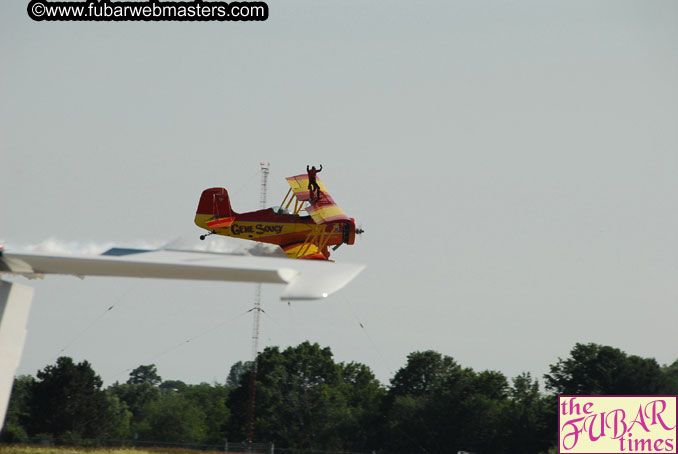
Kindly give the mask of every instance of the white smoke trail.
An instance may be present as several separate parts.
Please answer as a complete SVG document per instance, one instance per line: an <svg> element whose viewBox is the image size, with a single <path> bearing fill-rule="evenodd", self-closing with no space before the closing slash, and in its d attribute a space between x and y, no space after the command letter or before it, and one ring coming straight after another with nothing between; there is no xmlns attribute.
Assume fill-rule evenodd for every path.
<svg viewBox="0 0 678 454"><path fill-rule="evenodd" d="M87 242L63 240L54 238L49 238L39 243L26 245L22 247L21 245L14 245L11 250L20 250L68 255L98 255L114 247L123 247L137 249L156 249L162 246L162 242L151 242L140 240L118 244L111 242L101 242L87 241Z"/></svg>
<svg viewBox="0 0 678 454"><path fill-rule="evenodd" d="M168 242L163 240L152 241L139 240L116 243L112 242L72 241L50 238L35 244L27 244L9 243L0 241L6 251L18 251L41 252L50 254L73 255L99 255L114 247L146 250L167 249L221 253L228 254L266 256L277 255L284 256L282 250L277 246L258 243L215 235L208 237L205 241L200 241L197 236L181 236Z"/></svg>
<svg viewBox="0 0 678 454"><path fill-rule="evenodd" d="M208 237L203 241L193 236L189 237L183 236L175 239L164 245L163 248L168 249L172 249L196 251L222 253L243 255L266 256L285 256L284 252L278 246L227 237L223 236L213 235Z"/></svg>

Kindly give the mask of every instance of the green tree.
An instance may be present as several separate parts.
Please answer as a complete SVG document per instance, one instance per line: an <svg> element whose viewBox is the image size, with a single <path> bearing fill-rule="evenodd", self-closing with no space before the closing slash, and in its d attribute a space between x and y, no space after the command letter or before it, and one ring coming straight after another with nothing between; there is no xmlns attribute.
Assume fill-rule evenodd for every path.
<svg viewBox="0 0 678 454"><path fill-rule="evenodd" d="M130 438L132 434L132 427L131 423L133 414L128 408L127 404L121 400L118 396L108 390L106 394L107 399L111 416L111 423L108 432L108 437L114 440L125 440Z"/></svg>
<svg viewBox="0 0 678 454"><path fill-rule="evenodd" d="M658 394L665 390L668 382L667 376L654 359L641 358L637 356L630 356L618 349L593 343L585 344L577 343L570 353L570 357L564 360L560 358L555 365L550 366L550 374L545 375L547 388L558 394Z"/></svg>
<svg viewBox="0 0 678 454"><path fill-rule="evenodd" d="M217 384L211 385L204 383L196 385L187 386L182 392L186 399L194 403L205 414L206 428L206 432L203 442L211 444L218 444L223 442L227 437L227 427L231 414L227 404L230 388L226 386Z"/></svg>
<svg viewBox="0 0 678 454"><path fill-rule="evenodd" d="M111 395L116 397L120 402L125 404L127 410L131 413L131 417L129 425L129 432L132 437L138 436L140 432L144 432L148 431L148 423L145 411L148 406L159 399L161 395L161 391L158 387L154 387L149 381L137 384L122 384L116 383L110 386L107 391Z"/></svg>
<svg viewBox="0 0 678 454"><path fill-rule="evenodd" d="M545 396L540 393L538 380L533 380L529 373L523 373L513 379L513 385L510 391L510 404L507 423L511 433L508 452L538 453L546 451L550 446L556 444L557 422L557 416L554 396Z"/></svg>
<svg viewBox="0 0 678 454"><path fill-rule="evenodd" d="M50 433L56 437L85 438L94 438L105 436L112 422L112 417L105 392L101 390L102 380L93 370L87 361L76 364L69 357L59 357L55 366L48 366L37 373L37 380L32 386L29 403L30 413L28 424L29 434Z"/></svg>
<svg viewBox="0 0 678 454"><path fill-rule="evenodd" d="M226 436L226 428L230 415L227 403L229 388L222 385L211 385L204 383L197 385L187 385L179 380L166 380L156 388L150 380L142 380L136 384L113 384L107 391L129 410L131 417L129 424L129 436L138 439L167 442L185 442L222 443Z"/></svg>
<svg viewBox="0 0 678 454"><path fill-rule="evenodd" d="M0 435L0 441L7 442L26 442L28 437L25 426L30 416L30 401L32 389L36 381L34 377L27 375L15 377L12 389L4 426Z"/></svg>
<svg viewBox="0 0 678 454"><path fill-rule="evenodd" d="M153 441L181 443L198 443L203 441L207 432L204 412L194 402L180 394L172 392L163 395L158 399L149 403L144 410L146 424L138 435L140 439Z"/></svg>
<svg viewBox="0 0 678 454"><path fill-rule="evenodd" d="M673 395L678 394L678 359L670 365L661 367L665 377L665 385L662 394L668 394Z"/></svg>
<svg viewBox="0 0 678 454"><path fill-rule="evenodd" d="M256 402L255 439L273 441L278 445L290 448L311 448L329 450L368 450L374 448L374 437L365 434L376 429L368 423L375 418L383 392L379 384L367 367L353 363L347 365L334 363L331 349L305 342L296 347L290 347L281 352L276 346L267 348L258 356ZM247 435L249 399L251 393L252 371L248 370L242 377L230 397L232 417L229 427L229 439L242 441Z"/></svg>
<svg viewBox="0 0 678 454"><path fill-rule="evenodd" d="M346 364L341 363L341 379L340 390L347 402L347 411L342 415L343 420L337 433L345 440L351 440L350 448L354 450L365 450L374 449L377 445L383 417L381 411L386 392L384 388L376 378L368 366L354 362Z"/></svg>
<svg viewBox="0 0 678 454"><path fill-rule="evenodd" d="M452 358L432 351L410 353L406 365L397 372L393 379L384 410L387 420L383 445L388 451L397 453L422 452L445 452L468 451L480 453L504 453L510 433L505 424L508 405L509 386L503 374L493 371L475 372L471 369L464 369Z"/></svg>
<svg viewBox="0 0 678 454"><path fill-rule="evenodd" d="M156 367L153 363L150 365L143 365L139 366L132 371L128 380L127 384L135 385L137 384L148 383L152 386L158 386L162 382L162 378L158 375Z"/></svg>
<svg viewBox="0 0 678 454"><path fill-rule="evenodd" d="M241 362L243 361L238 361L231 366L226 382L226 385L230 387L235 387L241 385L244 375L250 371L251 371L252 365L252 361Z"/></svg>
<svg viewBox="0 0 678 454"><path fill-rule="evenodd" d="M384 411L387 419L387 424L383 440L386 448L395 452L406 452L410 451L427 452L445 451L444 446L443 433L440 429L441 421L433 421L442 415L451 416L445 409L441 400L445 391L445 385L453 380L460 380L465 371L450 357L430 350L421 352L413 352L408 356L406 365L397 371L391 382ZM452 426L448 430L455 430Z"/></svg>
<svg viewBox="0 0 678 454"><path fill-rule="evenodd" d="M188 386L183 381L179 380L167 380L162 382L159 386L160 389L166 391L185 391Z"/></svg>
<svg viewBox="0 0 678 454"><path fill-rule="evenodd" d="M406 366L398 370L391 382L390 395L400 395L421 396L426 395L431 391L438 388L447 380L451 377L460 373L461 368L450 356L444 356L437 352L430 350L421 352L415 352L408 355Z"/></svg>

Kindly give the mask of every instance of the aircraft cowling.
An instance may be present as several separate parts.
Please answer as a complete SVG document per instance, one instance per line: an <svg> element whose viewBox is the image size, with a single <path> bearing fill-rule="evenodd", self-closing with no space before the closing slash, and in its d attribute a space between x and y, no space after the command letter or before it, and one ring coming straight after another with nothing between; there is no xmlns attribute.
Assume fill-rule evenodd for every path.
<svg viewBox="0 0 678 454"><path fill-rule="evenodd" d="M350 217L350 221L344 224L343 237L343 242L349 245L353 245L355 241L356 231L355 219Z"/></svg>

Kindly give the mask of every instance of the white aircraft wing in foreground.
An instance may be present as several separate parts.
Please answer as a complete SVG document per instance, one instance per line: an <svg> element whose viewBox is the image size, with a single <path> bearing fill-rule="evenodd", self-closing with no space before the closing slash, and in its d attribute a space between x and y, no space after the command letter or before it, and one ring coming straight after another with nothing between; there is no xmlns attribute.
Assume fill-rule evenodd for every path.
<svg viewBox="0 0 678 454"><path fill-rule="evenodd" d="M106 276L223 281L231 281L287 284L279 297L283 300L310 300L323 298L341 289L364 269L364 265L323 261L295 260L279 257L267 257L178 250L143 250L114 248L101 255L64 255L36 252L6 252L0 254L0 273L23 275L29 278L42 277L49 274L83 276Z"/></svg>
<svg viewBox="0 0 678 454"><path fill-rule="evenodd" d="M364 269L364 265L313 260L295 260L286 258L251 256L206 252L171 250L143 250L114 248L101 255L65 255L37 252L15 252L3 251L0 246L0 274L21 275L31 279L51 274L84 276L106 276L148 278L251 282L285 284L280 296L281 300L311 300L323 298L341 289ZM33 292L31 287L0 280L0 430L2 427L16 369L19 363L24 342L29 310Z"/></svg>

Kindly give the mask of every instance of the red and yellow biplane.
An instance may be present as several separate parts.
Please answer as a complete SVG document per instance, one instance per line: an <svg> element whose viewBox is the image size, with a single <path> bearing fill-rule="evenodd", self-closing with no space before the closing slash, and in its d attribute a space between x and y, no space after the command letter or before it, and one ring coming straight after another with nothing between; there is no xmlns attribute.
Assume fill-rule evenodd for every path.
<svg viewBox="0 0 678 454"><path fill-rule="evenodd" d="M279 208L270 208L244 213L237 213L232 209L227 190L223 188L211 188L203 191L199 203L194 224L210 232L200 237L202 239L211 234L216 234L266 243L279 245L290 258L329 260L329 245L335 250L342 244L354 244L356 234L362 233L362 229L356 229L355 220L348 217L344 211L337 206L320 179L315 178L320 190L312 193L309 189L309 177L306 173L286 178L290 188ZM307 215L302 215L301 211L306 211Z"/></svg>

